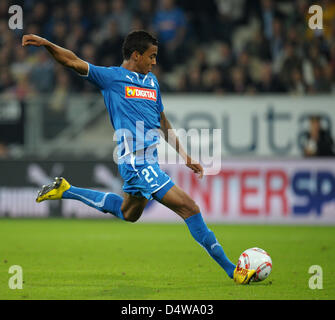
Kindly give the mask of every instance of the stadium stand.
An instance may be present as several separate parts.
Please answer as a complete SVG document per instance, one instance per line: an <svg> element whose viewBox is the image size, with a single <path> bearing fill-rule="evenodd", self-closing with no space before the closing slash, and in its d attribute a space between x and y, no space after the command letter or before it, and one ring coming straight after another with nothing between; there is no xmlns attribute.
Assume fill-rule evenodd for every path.
<svg viewBox="0 0 335 320"><path fill-rule="evenodd" d="M162 92L199 92L260 94L266 92L301 94L334 93L335 69L335 3L331 1L319 1L324 8L324 33L310 31L307 24L308 8L312 2L307 0L291 1L274 1L270 0L254 1L238 0L181 1L167 0L160 1L144 0L140 1L128 0L99 0L92 3L85 1L47 1L31 0L24 3L24 30L16 33L8 29L6 16L8 16L6 1L2 1L0 7L0 68L1 72L0 85L1 92L10 92L22 98L35 93L51 93L56 101L69 92L92 92L93 88L79 79L73 73L64 71L52 62L45 52L35 48L21 49L19 39L23 33L35 33L74 51L82 58L99 65L119 65L122 60L120 49L123 37L130 31L136 29L147 29L156 34L160 41L159 64L158 74L163 84Z"/></svg>
<svg viewBox="0 0 335 320"><path fill-rule="evenodd" d="M21 144L24 136L29 150L29 141L36 140L39 135L35 126L39 120L34 118L30 128L22 129L22 116L33 118L41 110L42 136L47 140L65 131L69 137L92 122L98 129L99 109L94 103L78 101L73 95L92 95L97 93L96 88L76 75L53 62L46 51L35 47L21 48L21 38L23 34L37 34L73 51L83 59L91 63L105 66L120 65L122 61L121 48L124 36L134 29L147 29L159 38L158 64L155 71L163 93L209 93L222 96L229 94L247 95L280 94L299 96L335 93L335 1L323 0L318 2L323 8L323 30L312 30L308 28L308 8L313 2L309 0L288 1L260 0L192 0L97 0L93 2L81 0L74 1L58 0L28 0L23 3L24 19L24 30L9 30L8 25L8 8L14 1L0 1L0 90L2 104L13 97L22 103L21 117L18 121L19 130L15 129L10 139L8 128L0 125L0 157L8 156L8 144L16 143ZM78 119L73 116L72 108L81 108L86 117ZM24 104L33 101L33 107L24 114ZM71 123L72 129L66 130ZM38 101L44 97L43 103Z"/></svg>

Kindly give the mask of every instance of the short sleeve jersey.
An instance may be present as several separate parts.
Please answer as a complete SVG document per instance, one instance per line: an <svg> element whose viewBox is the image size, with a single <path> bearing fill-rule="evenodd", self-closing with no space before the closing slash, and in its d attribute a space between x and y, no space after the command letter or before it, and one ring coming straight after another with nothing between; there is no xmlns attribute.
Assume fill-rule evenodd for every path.
<svg viewBox="0 0 335 320"><path fill-rule="evenodd" d="M159 143L160 114L164 108L162 102L159 86L156 76L150 72L146 75L130 71L122 67L100 67L88 63L89 69L87 79L99 88L104 98L104 102L109 114L110 119L116 134L118 146L118 156L121 157L134 151L144 149Z"/></svg>

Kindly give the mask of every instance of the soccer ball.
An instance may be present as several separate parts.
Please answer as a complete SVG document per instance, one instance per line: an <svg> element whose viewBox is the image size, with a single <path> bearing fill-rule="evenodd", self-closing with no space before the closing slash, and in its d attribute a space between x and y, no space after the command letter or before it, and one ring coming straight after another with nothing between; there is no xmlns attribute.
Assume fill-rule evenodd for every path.
<svg viewBox="0 0 335 320"><path fill-rule="evenodd" d="M251 280L256 282L265 280L271 272L272 268L272 261L270 255L264 250L256 247L245 250L240 256L238 262L238 267L242 267L248 269L252 269L256 270L256 276Z"/></svg>

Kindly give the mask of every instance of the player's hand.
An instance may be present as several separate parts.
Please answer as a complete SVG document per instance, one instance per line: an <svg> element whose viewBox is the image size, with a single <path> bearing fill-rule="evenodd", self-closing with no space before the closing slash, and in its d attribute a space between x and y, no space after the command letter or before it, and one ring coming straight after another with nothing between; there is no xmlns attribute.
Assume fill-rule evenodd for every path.
<svg viewBox="0 0 335 320"><path fill-rule="evenodd" d="M203 166L202 168L201 164L200 164L189 157L188 157L186 161L186 166L192 170L195 174L198 174L200 179L203 177L204 171Z"/></svg>
<svg viewBox="0 0 335 320"><path fill-rule="evenodd" d="M37 47L45 45L47 42L47 40L41 37L31 34L27 35L24 35L22 39L22 45L23 47L29 45L37 46Z"/></svg>

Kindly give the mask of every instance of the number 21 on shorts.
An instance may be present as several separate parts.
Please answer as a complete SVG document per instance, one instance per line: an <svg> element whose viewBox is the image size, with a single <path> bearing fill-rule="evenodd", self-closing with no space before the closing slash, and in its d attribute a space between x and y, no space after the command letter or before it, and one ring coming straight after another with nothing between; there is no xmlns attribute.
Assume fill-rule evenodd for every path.
<svg viewBox="0 0 335 320"><path fill-rule="evenodd" d="M158 175L151 165L146 168L142 169L142 171L141 172L147 182L150 183L152 182L154 178L152 177L152 173L157 179Z"/></svg>

